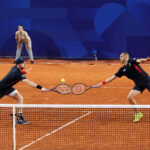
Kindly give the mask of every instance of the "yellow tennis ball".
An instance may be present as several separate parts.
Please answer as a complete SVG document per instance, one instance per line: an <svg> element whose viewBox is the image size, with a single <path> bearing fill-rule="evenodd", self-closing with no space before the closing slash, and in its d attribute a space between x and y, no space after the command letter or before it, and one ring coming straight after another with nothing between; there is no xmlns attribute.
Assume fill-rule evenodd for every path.
<svg viewBox="0 0 150 150"><path fill-rule="evenodd" d="M65 82L66 81L63 77L61 80L61 82Z"/></svg>

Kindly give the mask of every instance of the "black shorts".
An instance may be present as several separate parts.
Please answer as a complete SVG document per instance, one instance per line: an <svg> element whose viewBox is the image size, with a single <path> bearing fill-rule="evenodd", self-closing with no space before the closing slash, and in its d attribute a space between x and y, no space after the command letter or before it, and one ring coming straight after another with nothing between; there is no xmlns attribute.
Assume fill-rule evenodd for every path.
<svg viewBox="0 0 150 150"><path fill-rule="evenodd" d="M135 85L133 88L133 90L137 90L141 92L142 93L146 88L150 93L150 82L148 83L143 86Z"/></svg>
<svg viewBox="0 0 150 150"><path fill-rule="evenodd" d="M8 88L4 90L0 90L0 98L1 98L6 95L7 95L16 90L15 88L11 87L9 88Z"/></svg>

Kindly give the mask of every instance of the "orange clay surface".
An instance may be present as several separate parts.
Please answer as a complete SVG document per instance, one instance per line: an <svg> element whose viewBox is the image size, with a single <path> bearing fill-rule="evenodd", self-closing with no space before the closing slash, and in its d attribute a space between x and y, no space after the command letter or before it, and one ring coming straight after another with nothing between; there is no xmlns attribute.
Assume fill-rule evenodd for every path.
<svg viewBox="0 0 150 150"><path fill-rule="evenodd" d="M30 146L23 149L44 150L50 149L55 150L96 150L150 150L150 110L143 110L144 117L137 123L133 123L134 115L133 111L127 110L122 111L120 115L118 110L114 110L106 111L99 110L95 111L92 111L86 116L48 136L42 140L36 142ZM84 83L88 85L94 85L116 73L121 66L120 61L100 61L96 62L92 61L71 61L49 60L35 60L35 64L31 65L28 60L26 64L26 69L32 68L31 72L26 75L27 78L47 88L51 88L61 83L61 78L66 79L66 84L72 85L76 83ZM49 92L43 93L36 89L30 87L21 82L14 86L21 93L24 98L24 104L128 104L127 96L134 85L133 82L125 77L120 78L117 79L101 88L91 89L86 92L82 95L63 95L53 92ZM62 118L56 119L60 115L57 111L47 112L45 117L49 118L49 123L42 121L40 123L41 118L37 114L37 121L30 120L29 114L36 113L36 111L31 112L24 110L24 116L29 119L30 125L17 125L17 149L21 148L46 134L51 132L85 114L88 112L81 111L75 112L76 111L61 112ZM12 145L12 122L11 118L6 121L2 116L5 110L1 110L0 121L0 133L4 133L0 135L0 149L11 149ZM0 59L0 80L4 77L13 65L13 60L9 59ZM138 104L150 104L150 93L146 90L136 98ZM0 103L14 104L17 102L6 95L0 101ZM150 64L142 64L141 66L150 74ZM9 115L9 111L7 111L6 115ZM7 143L6 146L1 143ZM32 132L34 130L36 134Z"/></svg>

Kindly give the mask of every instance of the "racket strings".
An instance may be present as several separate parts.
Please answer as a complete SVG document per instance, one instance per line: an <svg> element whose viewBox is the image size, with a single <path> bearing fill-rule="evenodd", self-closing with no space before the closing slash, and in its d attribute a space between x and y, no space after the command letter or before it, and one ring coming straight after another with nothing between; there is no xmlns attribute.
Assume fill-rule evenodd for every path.
<svg viewBox="0 0 150 150"><path fill-rule="evenodd" d="M85 85L81 84L76 84L78 85L74 85L72 88L72 93L75 94L79 95L80 94L84 93L87 89Z"/></svg>
<svg viewBox="0 0 150 150"><path fill-rule="evenodd" d="M56 87L56 91L62 94L68 94L72 91L71 90L70 86L66 85L60 85Z"/></svg>

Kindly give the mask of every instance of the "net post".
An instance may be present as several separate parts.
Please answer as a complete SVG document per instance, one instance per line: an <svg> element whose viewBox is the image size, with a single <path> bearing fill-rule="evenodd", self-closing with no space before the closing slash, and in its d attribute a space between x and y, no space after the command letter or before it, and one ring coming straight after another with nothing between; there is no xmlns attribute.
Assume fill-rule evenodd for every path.
<svg viewBox="0 0 150 150"><path fill-rule="evenodd" d="M15 113L15 106L13 106L13 150L16 150L16 126Z"/></svg>

